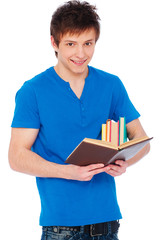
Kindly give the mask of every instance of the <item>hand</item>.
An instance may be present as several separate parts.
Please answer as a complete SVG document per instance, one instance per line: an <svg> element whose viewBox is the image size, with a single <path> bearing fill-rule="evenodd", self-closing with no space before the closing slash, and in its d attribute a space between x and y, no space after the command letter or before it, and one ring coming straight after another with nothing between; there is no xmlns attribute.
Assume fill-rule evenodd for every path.
<svg viewBox="0 0 160 240"><path fill-rule="evenodd" d="M128 165L127 161L120 160L116 160L115 163L117 165L111 164L106 167L106 171L105 172L110 175L114 177L119 176L126 172L126 170L128 166Z"/></svg>
<svg viewBox="0 0 160 240"><path fill-rule="evenodd" d="M67 177L65 178L69 179L81 181L90 181L94 175L105 171L106 170L106 166L104 169L104 164L93 164L86 166L78 166L70 164L71 165L66 165L67 172L65 173L67 173Z"/></svg>

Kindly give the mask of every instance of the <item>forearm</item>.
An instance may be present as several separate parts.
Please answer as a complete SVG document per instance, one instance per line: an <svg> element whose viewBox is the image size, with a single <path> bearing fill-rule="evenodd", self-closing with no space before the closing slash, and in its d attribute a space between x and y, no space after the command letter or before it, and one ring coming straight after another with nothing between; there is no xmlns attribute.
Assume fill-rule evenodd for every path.
<svg viewBox="0 0 160 240"><path fill-rule="evenodd" d="M130 166L134 164L144 157L145 156L147 155L150 150L150 144L148 144L140 151L132 158L128 160L127 159L128 166Z"/></svg>
<svg viewBox="0 0 160 240"><path fill-rule="evenodd" d="M94 175L105 171L105 169L104 164L93 164L88 166L82 167L81 167L74 165L68 164L70 165L62 165L47 161L35 153L30 150L26 149L22 149L15 154L14 155L10 149L9 154L9 160L11 168L16 171L34 176L46 178L59 178L82 181L90 181Z"/></svg>
<svg viewBox="0 0 160 240"><path fill-rule="evenodd" d="M12 169L19 172L28 174L34 176L46 178L60 178L76 180L83 181L87 181L91 180L94 175L105 171L104 164L92 164L88 166L78 166L70 164L68 165L58 164L48 161L37 154L31 151L31 147L32 147L35 141L39 131L38 129L13 128L12 131L10 144L9 149L9 162Z"/></svg>
<svg viewBox="0 0 160 240"><path fill-rule="evenodd" d="M139 120L140 119L137 119L127 124L127 131L129 140L135 139L140 137L147 136L147 135L142 126ZM148 144L132 158L127 161L128 165L129 166L130 166L137 162L145 156L150 150L150 144Z"/></svg>
<svg viewBox="0 0 160 240"><path fill-rule="evenodd" d="M19 172L28 174L33 176L49 178L54 178L52 177L59 178L65 178L67 177L65 171L65 166L51 162L48 161L41 157L37 154L28 149L24 148L16 151L10 150L9 153L9 159L10 165L12 169Z"/></svg>

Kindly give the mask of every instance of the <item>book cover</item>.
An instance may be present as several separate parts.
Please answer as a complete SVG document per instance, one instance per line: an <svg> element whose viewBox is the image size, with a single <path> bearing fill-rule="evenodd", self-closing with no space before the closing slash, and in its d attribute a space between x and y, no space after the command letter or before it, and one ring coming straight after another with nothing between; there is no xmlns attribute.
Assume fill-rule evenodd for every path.
<svg viewBox="0 0 160 240"><path fill-rule="evenodd" d="M137 154L152 138L148 138L146 135L145 137L143 137L131 140L119 146L116 146L109 142L98 140L86 138L81 142L69 156L66 161L66 163L68 163L81 166L86 166L90 164L99 163L103 163L106 165L110 164L115 162L115 160L127 160L131 158Z"/></svg>

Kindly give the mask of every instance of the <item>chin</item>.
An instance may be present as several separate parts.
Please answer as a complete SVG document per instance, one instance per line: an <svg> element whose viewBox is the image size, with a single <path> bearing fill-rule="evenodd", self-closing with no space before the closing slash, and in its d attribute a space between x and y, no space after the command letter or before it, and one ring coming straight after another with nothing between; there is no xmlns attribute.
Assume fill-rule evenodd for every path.
<svg viewBox="0 0 160 240"><path fill-rule="evenodd" d="M84 66L82 66L71 68L71 71L76 74L81 74L85 72L88 68L88 64Z"/></svg>
<svg viewBox="0 0 160 240"><path fill-rule="evenodd" d="M81 70L77 71L79 70L76 71L72 71L73 73L79 75L79 74L83 74L84 73L86 69L85 70Z"/></svg>

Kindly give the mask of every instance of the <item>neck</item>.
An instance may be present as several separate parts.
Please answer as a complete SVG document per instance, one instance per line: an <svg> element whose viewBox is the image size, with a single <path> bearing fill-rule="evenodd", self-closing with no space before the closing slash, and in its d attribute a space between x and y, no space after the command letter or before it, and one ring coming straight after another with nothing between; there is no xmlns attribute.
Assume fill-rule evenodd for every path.
<svg viewBox="0 0 160 240"><path fill-rule="evenodd" d="M66 69L60 68L59 69L59 65L56 65L55 68L54 68L56 72L64 81L69 82L71 88L78 98L80 98L81 97L85 82L85 79L88 75L88 66L84 72L77 74L79 73L74 73Z"/></svg>
<svg viewBox="0 0 160 240"><path fill-rule="evenodd" d="M70 83L71 84L77 84L81 82L84 82L86 77L88 76L88 67L85 69L86 70L80 73L76 73L72 72L69 70L65 68L61 67L57 64L54 68L57 74L65 81Z"/></svg>

